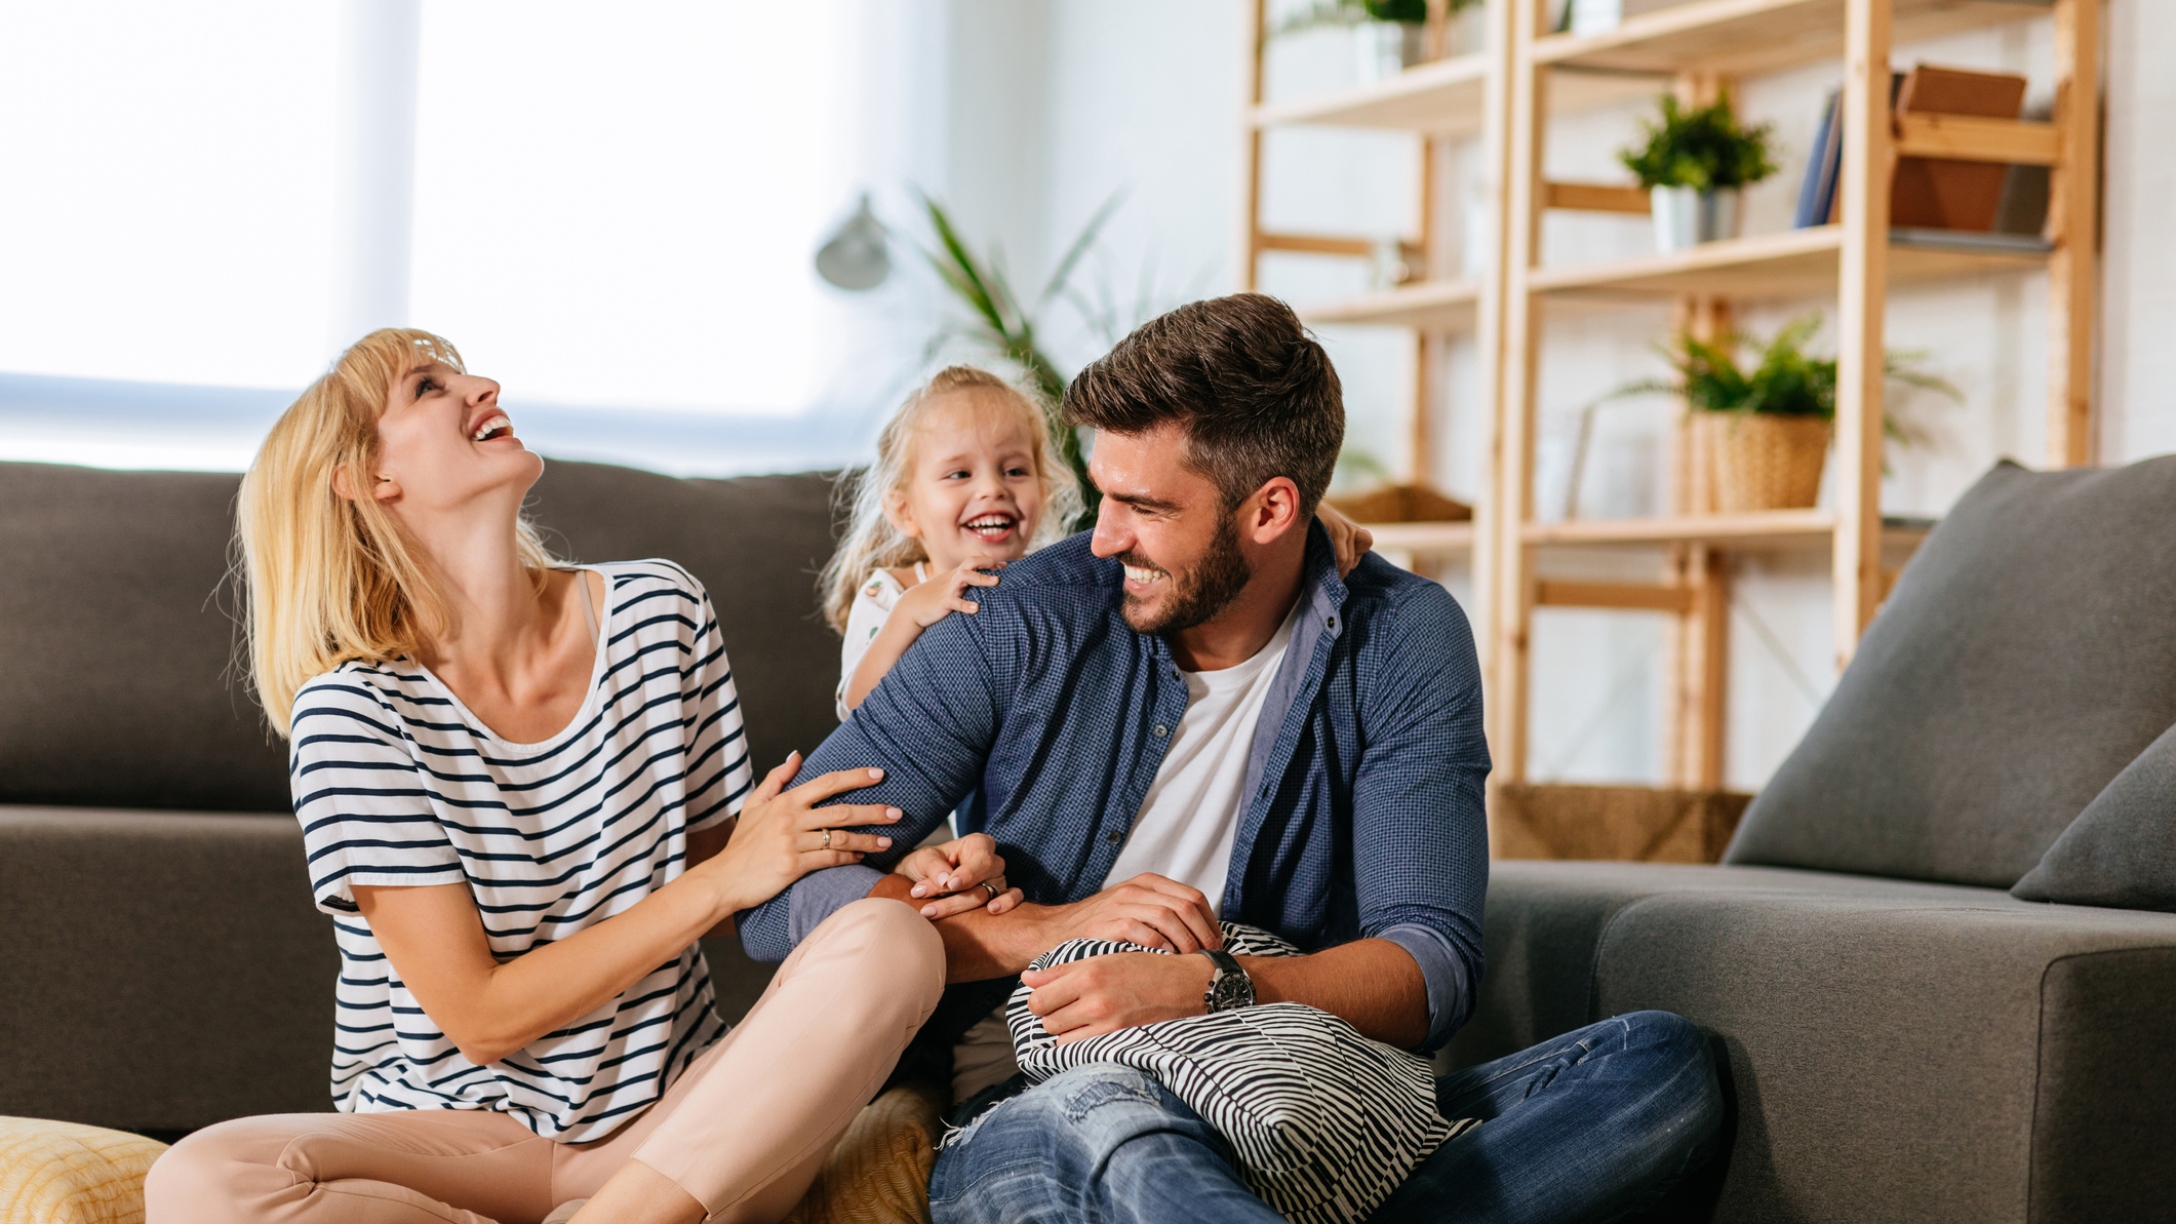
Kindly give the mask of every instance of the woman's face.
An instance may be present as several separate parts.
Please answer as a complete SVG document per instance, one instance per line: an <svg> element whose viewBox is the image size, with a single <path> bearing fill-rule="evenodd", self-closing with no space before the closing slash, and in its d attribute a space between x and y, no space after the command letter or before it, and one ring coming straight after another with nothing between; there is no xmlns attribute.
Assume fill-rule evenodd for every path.
<svg viewBox="0 0 2176 1224"><path fill-rule="evenodd" d="M399 379L378 422L379 448L374 467L375 496L404 518L462 509L481 501L507 501L516 513L521 500L542 471L543 461L515 437L511 421L498 405L499 385L492 380L458 372L441 362L420 363Z"/></svg>
<svg viewBox="0 0 2176 1224"><path fill-rule="evenodd" d="M1004 562L1026 554L1042 512L1043 489L1036 467L1033 435L1017 414L971 390L948 393L926 407L915 437L906 487L892 498L891 513L895 524L906 534L920 539L934 569L947 570L978 554Z"/></svg>

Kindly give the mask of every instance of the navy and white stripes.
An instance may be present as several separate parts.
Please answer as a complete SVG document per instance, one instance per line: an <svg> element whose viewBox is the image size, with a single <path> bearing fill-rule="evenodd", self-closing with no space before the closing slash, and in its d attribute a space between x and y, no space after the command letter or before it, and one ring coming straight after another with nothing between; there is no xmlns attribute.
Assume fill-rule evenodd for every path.
<svg viewBox="0 0 2176 1224"><path fill-rule="evenodd" d="M589 695L568 728L538 744L514 744L496 737L421 665L349 663L306 684L296 698L291 735L291 783L317 905L333 916L342 957L331 1086L337 1108L353 1112L446 1108L493 1109L509 1113L541 1135L572 1143L601 1140L660 1097L675 1077L722 1033L702 952L693 945L591 1013L487 1068L469 1064L412 998L357 912L351 886L468 884L495 956L503 962L630 908L684 871L687 834L730 818L753 785L738 703L712 606L699 583L676 564L648 561L596 566L608 586L596 667Z"/></svg>

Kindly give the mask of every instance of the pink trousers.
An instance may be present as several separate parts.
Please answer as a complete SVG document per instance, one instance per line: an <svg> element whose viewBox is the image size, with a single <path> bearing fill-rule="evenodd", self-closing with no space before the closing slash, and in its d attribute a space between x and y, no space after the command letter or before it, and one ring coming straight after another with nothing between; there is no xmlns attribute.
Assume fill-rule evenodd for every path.
<svg viewBox="0 0 2176 1224"><path fill-rule="evenodd" d="M837 1138L875 1092L939 998L945 977L942 943L929 923L899 901L869 899L847 906L826 921L788 958L749 1015L689 1068L657 1103L607 1139L577 1147L541 1138L504 1113L452 1110L365 1114L294 1114L237 1119L191 1134L157 1160L146 1184L148 1224L275 1222L279 1224L536 1224L559 1203L592 1195L631 1158L668 1177L722 1221L772 1221L785 1216L802 1197Z"/></svg>

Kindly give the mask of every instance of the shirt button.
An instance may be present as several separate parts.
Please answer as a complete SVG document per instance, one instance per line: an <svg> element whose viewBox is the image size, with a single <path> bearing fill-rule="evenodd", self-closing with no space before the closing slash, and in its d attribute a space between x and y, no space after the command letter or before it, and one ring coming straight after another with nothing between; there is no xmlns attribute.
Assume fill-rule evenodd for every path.
<svg viewBox="0 0 2176 1224"><path fill-rule="evenodd" d="M1334 617L1326 618L1326 627L1334 630L1336 626L1336 621Z"/></svg>
<svg viewBox="0 0 2176 1224"><path fill-rule="evenodd" d="M1162 724L1157 724L1152 729L1153 735L1158 738L1165 738L1168 734L1168 727Z"/></svg>
<svg viewBox="0 0 2176 1224"><path fill-rule="evenodd" d="M1123 834L1116 831L1112 831L1106 835L1106 841L1109 845L1116 846L1120 845L1124 839Z"/></svg>

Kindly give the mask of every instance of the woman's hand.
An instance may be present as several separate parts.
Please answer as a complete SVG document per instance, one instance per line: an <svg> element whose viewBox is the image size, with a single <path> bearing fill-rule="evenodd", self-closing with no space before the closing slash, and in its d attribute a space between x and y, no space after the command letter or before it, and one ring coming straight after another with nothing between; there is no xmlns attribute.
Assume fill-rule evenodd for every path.
<svg viewBox="0 0 2176 1224"><path fill-rule="evenodd" d="M803 759L797 751L769 773L745 804L724 850L693 869L684 878L699 878L715 889L720 918L765 902L811 871L858 862L867 854L890 848L893 840L887 836L848 832L843 826L885 825L901 819L900 809L879 805L842 804L818 809L815 805L842 793L875 784L884 777L881 769L853 769L828 773L787 790L784 785L795 776Z"/></svg>
<svg viewBox="0 0 2176 1224"><path fill-rule="evenodd" d="M999 584L997 575L983 571L1003 568L1005 562L978 553L970 556L948 573L936 574L907 591L901 598L893 613L894 617L905 616L918 628L927 628L953 612L973 614L979 610L979 604L964 597L970 587L991 587Z"/></svg>
<svg viewBox="0 0 2176 1224"><path fill-rule="evenodd" d="M1341 579L1350 574L1372 547L1373 537L1369 531L1346 518L1338 511L1325 503L1318 505L1317 517L1327 532L1334 553L1337 570Z"/></svg>
<svg viewBox="0 0 2176 1224"><path fill-rule="evenodd" d="M1008 887L1004 874L1005 860L996 853L996 843L988 835L977 833L935 846L925 847L912 852L895 867L893 871L917 881L909 892L914 898L933 898L919 912L932 921L984 907L992 914L1003 914L1024 900L1021 889Z"/></svg>

